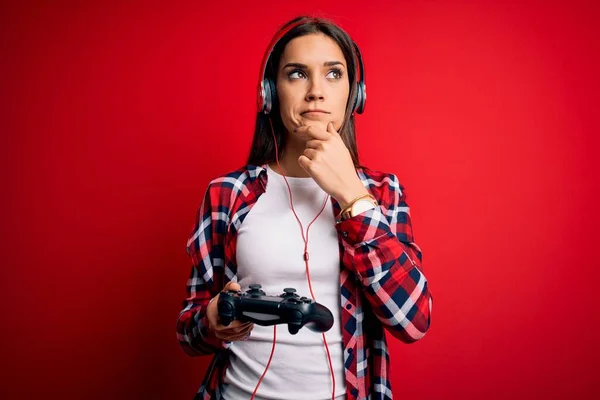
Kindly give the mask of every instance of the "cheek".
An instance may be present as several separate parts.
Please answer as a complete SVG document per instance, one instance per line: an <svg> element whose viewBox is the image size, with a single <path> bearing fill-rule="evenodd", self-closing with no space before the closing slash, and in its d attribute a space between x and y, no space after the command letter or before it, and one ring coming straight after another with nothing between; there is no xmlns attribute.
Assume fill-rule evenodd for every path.
<svg viewBox="0 0 600 400"><path fill-rule="evenodd" d="M347 102L352 101L348 99L349 93L347 89L340 92L336 103L338 104L337 111L338 115L342 118L344 117L346 109Z"/></svg>
<svg viewBox="0 0 600 400"><path fill-rule="evenodd" d="M284 96L283 97L279 97L279 107L282 119L285 121L289 119L292 113L292 103L289 98L288 98Z"/></svg>
<svg viewBox="0 0 600 400"><path fill-rule="evenodd" d="M293 90L285 89L277 92L280 104L280 108L283 110L292 110L298 102L297 95Z"/></svg>
<svg viewBox="0 0 600 400"><path fill-rule="evenodd" d="M289 94L279 92L277 93L279 105L279 113L284 126L288 131L293 128L293 101L289 98Z"/></svg>
<svg viewBox="0 0 600 400"><path fill-rule="evenodd" d="M281 116L283 121L289 121L293 124L298 118L299 105L303 101L298 99L296 93L289 91L278 92L279 105Z"/></svg>
<svg viewBox="0 0 600 400"><path fill-rule="evenodd" d="M285 96L281 96L280 98L279 96L279 104L280 110L284 113L288 114L291 107L291 103L289 98Z"/></svg>

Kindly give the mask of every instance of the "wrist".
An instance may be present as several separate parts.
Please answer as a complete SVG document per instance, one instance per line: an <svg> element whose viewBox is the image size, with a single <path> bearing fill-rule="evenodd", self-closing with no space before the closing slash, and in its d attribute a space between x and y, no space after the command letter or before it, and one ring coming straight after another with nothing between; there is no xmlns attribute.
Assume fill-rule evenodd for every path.
<svg viewBox="0 0 600 400"><path fill-rule="evenodd" d="M342 208L336 219L336 222L341 222L350 218L352 218L368 210L376 208L378 204L377 200L370 194L366 194L358 197L350 202L346 208Z"/></svg>
<svg viewBox="0 0 600 400"><path fill-rule="evenodd" d="M362 196L369 194L368 190L364 187L343 193L339 197L335 197L339 204L342 210L346 208L356 199Z"/></svg>

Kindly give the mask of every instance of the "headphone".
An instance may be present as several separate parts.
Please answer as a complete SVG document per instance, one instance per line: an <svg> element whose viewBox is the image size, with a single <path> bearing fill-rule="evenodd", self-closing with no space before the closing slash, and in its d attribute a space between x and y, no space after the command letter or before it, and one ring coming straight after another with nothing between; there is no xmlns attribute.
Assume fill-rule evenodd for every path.
<svg viewBox="0 0 600 400"><path fill-rule="evenodd" d="M268 61L276 45L283 36L293 29L308 22L318 22L318 20L311 18L304 18L283 28L274 37L268 47L262 61L260 72L257 101L258 113L263 113L268 115L272 109L277 97L275 82L271 79L266 78L266 69ZM353 113L363 114L366 101L366 95L365 72L361 53L356 43L352 42L355 49L360 72L360 78L357 84L357 88L353 106Z"/></svg>

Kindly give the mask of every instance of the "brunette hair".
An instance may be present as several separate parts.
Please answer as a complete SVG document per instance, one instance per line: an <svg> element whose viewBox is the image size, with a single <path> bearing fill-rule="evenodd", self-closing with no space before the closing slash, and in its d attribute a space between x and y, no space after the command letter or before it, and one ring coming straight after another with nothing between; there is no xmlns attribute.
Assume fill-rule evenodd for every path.
<svg viewBox="0 0 600 400"><path fill-rule="evenodd" d="M347 101L345 116L339 132L350 153L355 166L360 167L356 142L353 109L357 86L357 75L358 71L357 58L354 42L346 32L332 21L322 18L306 16L300 16L284 24L276 35L285 30L290 26L306 20L290 30L276 43L266 64L265 77L275 82L277 81L277 73L281 56L286 46L292 39L309 34L320 33L326 35L336 42L341 49L345 59L348 71L347 75L349 80L350 86L349 96ZM285 128L281 119L278 101L276 99L269 114L257 113L254 136L247 163L251 165L260 165L275 161L276 157L271 128L271 123L277 140L279 156L283 154L286 142Z"/></svg>

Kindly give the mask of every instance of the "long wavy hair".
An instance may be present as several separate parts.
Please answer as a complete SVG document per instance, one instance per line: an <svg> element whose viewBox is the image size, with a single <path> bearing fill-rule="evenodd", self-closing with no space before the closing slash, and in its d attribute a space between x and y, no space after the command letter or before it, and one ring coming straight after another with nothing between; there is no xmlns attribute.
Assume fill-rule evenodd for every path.
<svg viewBox="0 0 600 400"><path fill-rule="evenodd" d="M266 78L270 78L273 82L277 82L277 73L281 56L287 44L294 38L310 34L321 33L333 39L340 47L344 56L348 70L347 76L350 84L350 89L347 101L345 115L339 133L350 153L355 166L360 167L355 135L355 128L353 111L354 99L356 95L358 67L354 44L349 35L342 29L334 23L326 19L308 16L299 16L283 25L278 32L285 30L289 26L306 19L306 22L294 27L281 38L275 45L267 63L265 72ZM251 165L261 165L275 161L276 156L269 118L271 118L274 133L277 141L280 158L285 150L286 141L285 128L281 118L278 100L275 100L270 114L257 113L254 136L247 163Z"/></svg>

